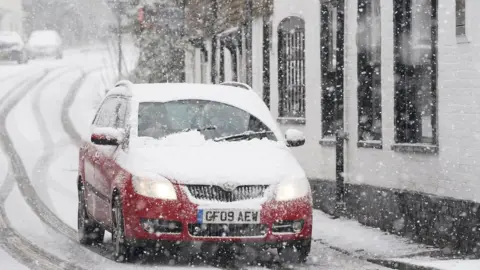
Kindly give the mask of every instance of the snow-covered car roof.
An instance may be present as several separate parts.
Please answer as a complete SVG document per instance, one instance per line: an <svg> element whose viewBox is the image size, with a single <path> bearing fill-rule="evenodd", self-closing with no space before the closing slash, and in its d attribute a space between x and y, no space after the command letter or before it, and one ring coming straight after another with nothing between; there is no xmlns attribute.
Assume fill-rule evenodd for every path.
<svg viewBox="0 0 480 270"><path fill-rule="evenodd" d="M205 84L175 83L161 83L159 84L129 84L128 87L118 87L108 92L107 96L114 95L119 95L131 96L133 101L137 103L146 102L167 102L171 101L193 99L213 101L230 105L241 109L248 112L258 118L266 125L281 139L281 132L273 119L268 108L259 96L253 91L239 87L223 85Z"/></svg>

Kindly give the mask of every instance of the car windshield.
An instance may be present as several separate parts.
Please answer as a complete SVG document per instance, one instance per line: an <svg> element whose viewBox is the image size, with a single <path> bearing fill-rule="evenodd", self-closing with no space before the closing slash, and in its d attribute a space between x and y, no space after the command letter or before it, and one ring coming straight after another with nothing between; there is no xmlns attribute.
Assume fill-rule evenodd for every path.
<svg viewBox="0 0 480 270"><path fill-rule="evenodd" d="M206 139L219 140L248 140L254 138L265 138L276 141L274 134L266 125L257 118L249 113L236 107L222 103L212 101L196 100L180 100L162 103L160 102L143 102L139 104L138 123L138 137L145 137L162 138L172 134L194 130L198 130L204 135Z"/></svg>

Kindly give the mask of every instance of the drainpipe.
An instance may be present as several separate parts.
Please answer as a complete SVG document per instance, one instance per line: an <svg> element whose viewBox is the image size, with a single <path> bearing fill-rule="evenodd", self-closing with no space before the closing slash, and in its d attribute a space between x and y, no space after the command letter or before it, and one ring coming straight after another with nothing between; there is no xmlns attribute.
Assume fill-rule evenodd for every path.
<svg viewBox="0 0 480 270"><path fill-rule="evenodd" d="M337 31L336 33L337 37L336 60L336 77L335 105L336 125L337 123L335 148L336 158L336 199L335 216L340 216L345 214L346 207L345 202L344 170L345 160L344 156L345 144L347 137L344 127L344 51L345 23L345 0L336 0L337 10Z"/></svg>

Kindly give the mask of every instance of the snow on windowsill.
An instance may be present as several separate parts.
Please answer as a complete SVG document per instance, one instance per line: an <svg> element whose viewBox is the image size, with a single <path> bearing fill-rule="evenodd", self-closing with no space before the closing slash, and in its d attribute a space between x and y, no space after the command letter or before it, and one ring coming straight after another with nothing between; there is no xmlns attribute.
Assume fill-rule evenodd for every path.
<svg viewBox="0 0 480 270"><path fill-rule="evenodd" d="M383 148L382 143L382 141L376 140L362 140L357 142L357 147L360 148L366 148L381 149Z"/></svg>
<svg viewBox="0 0 480 270"><path fill-rule="evenodd" d="M470 43L470 41L466 35L464 34L462 35L458 35L456 36L457 44L466 44Z"/></svg>
<svg viewBox="0 0 480 270"><path fill-rule="evenodd" d="M334 147L336 145L336 141L335 137L331 136L333 137L325 137L320 140L319 139L319 144L322 146L330 147Z"/></svg>
<svg viewBox="0 0 480 270"><path fill-rule="evenodd" d="M298 117L278 117L277 120L278 123L285 125L290 125L288 124L295 125L305 125L306 123L306 119L304 118Z"/></svg>
<svg viewBox="0 0 480 270"><path fill-rule="evenodd" d="M395 151L395 152L416 153L433 154L437 154L439 150L438 146L437 145L421 143L396 143L391 146L391 150Z"/></svg>

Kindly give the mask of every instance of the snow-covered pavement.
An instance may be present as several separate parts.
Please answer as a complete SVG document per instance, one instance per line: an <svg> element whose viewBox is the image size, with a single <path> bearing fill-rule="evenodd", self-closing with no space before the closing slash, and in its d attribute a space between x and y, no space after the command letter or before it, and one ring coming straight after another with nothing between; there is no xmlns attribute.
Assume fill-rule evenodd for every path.
<svg viewBox="0 0 480 270"><path fill-rule="evenodd" d="M76 240L77 193L76 188L78 149L77 140L88 138L89 124L105 88L105 74L108 70L103 61L106 51L86 50L69 52L63 60L36 60L27 65L19 66L10 64L0 65L0 143L1 147L0 164L0 269L146 269L191 268L191 266L169 266L163 262L141 261L135 264L119 264L112 261L108 248L87 248L80 246ZM312 253L305 265L296 265L293 269L387 269L357 257L348 255L333 249L321 241L315 241L312 247ZM278 263L266 258L265 266L249 267L249 269L278 268ZM196 268L214 268L202 263L192 265ZM315 219L322 218L319 212L315 212ZM321 224L316 224L316 230L322 230ZM107 236L105 246L109 245ZM326 236L319 233L318 237Z"/></svg>

